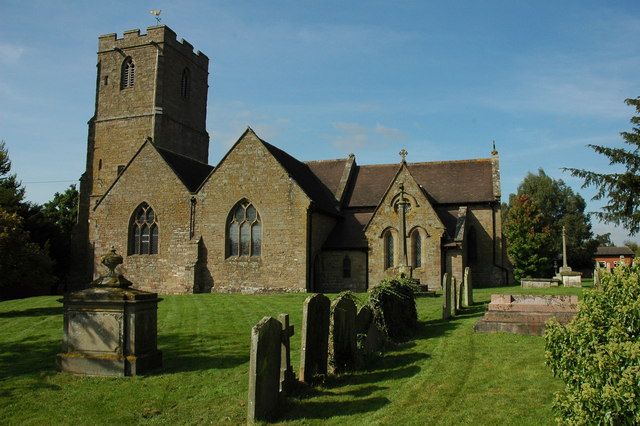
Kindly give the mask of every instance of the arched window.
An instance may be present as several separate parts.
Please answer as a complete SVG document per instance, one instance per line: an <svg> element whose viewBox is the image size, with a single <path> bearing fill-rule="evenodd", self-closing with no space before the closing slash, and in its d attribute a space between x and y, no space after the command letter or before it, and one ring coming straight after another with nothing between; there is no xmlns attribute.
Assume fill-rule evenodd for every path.
<svg viewBox="0 0 640 426"><path fill-rule="evenodd" d="M412 264L413 268L417 268L421 267L422 253L422 238L419 231L417 229L412 232L411 236Z"/></svg>
<svg viewBox="0 0 640 426"><path fill-rule="evenodd" d="M181 81L181 96L184 100L189 98L190 90L190 72L188 68L185 68L183 71Z"/></svg>
<svg viewBox="0 0 640 426"><path fill-rule="evenodd" d="M131 57L127 57L124 61L122 65L121 78L121 89L133 87L135 79L135 65Z"/></svg>
<svg viewBox="0 0 640 426"><path fill-rule="evenodd" d="M343 278L351 278L351 261L348 255L343 258Z"/></svg>
<svg viewBox="0 0 640 426"><path fill-rule="evenodd" d="M387 230L384 235L383 240L384 238L384 268L386 269L390 268L394 266L394 240L392 232L389 230Z"/></svg>
<svg viewBox="0 0 640 426"><path fill-rule="evenodd" d="M472 226L468 229L467 238L467 264L470 266L474 266L477 260L477 240L475 228Z"/></svg>
<svg viewBox="0 0 640 426"><path fill-rule="evenodd" d="M238 256L261 256L261 221L260 216L255 207L249 201L243 200L235 206L230 215L227 224L227 257Z"/></svg>
<svg viewBox="0 0 640 426"><path fill-rule="evenodd" d="M158 254L158 228L157 218L152 208L144 201L135 211L130 222L128 255L141 254Z"/></svg>

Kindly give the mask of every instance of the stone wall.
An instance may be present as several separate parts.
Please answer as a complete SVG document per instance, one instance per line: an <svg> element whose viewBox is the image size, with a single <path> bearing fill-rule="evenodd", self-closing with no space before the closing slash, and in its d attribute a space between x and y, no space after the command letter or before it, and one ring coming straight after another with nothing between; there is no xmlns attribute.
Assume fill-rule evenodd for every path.
<svg viewBox="0 0 640 426"><path fill-rule="evenodd" d="M248 131L223 160L198 193L198 212L196 218L196 235L200 235L208 256L207 269L213 280L213 291L239 291L248 292L271 291L305 291L307 286L308 262L307 254L308 210L311 201L284 169L252 132ZM262 247L260 256L242 256L226 257L226 224L229 214L236 204L243 199L250 201L257 209L262 221Z"/></svg>
<svg viewBox="0 0 640 426"><path fill-rule="evenodd" d="M197 261L198 249L197 241L189 238L190 194L152 145L147 143L95 210L89 226L90 232L90 241L94 241L94 276L104 273L105 269L100 263L100 257L108 251L112 244L123 257L122 273L141 290L163 293L190 293L194 291L194 267ZM146 255L128 255L129 229L130 220L136 209L143 202L148 203L154 210L159 228L159 240L158 254Z"/></svg>
<svg viewBox="0 0 640 426"><path fill-rule="evenodd" d="M367 290L367 253L361 250L332 250L322 252L315 264L315 273L316 285L314 291L320 292L335 293L347 290L358 292L363 292ZM351 272L350 277L343 277L343 263L346 255L348 256L351 263Z"/></svg>
<svg viewBox="0 0 640 426"><path fill-rule="evenodd" d="M467 220L467 237L468 237L472 227L475 233L475 255L468 256L469 265L472 269L473 279L476 287L482 287L490 285L506 284L506 271L499 267L505 267L502 243L502 227L501 214L499 206L483 205L477 205L468 207ZM466 250L473 250L468 245Z"/></svg>
<svg viewBox="0 0 640 426"><path fill-rule="evenodd" d="M404 166L391 186L391 189L383 198L365 232L368 241L369 251L368 267L369 273L369 288L376 285L383 279L393 277L397 274L394 268L385 269L384 258L385 254L384 245L384 234L386 230L394 229L394 265L398 266L401 260L402 242L399 232L401 224L401 215L394 208L399 192L398 183L403 181L407 197L411 203L411 207L406 215L406 229L408 233L417 228L422 228L426 236L421 243L424 253L422 260L422 267L415 270L414 276L420 279L422 284L426 284L431 288L440 288L440 278L442 274L441 243L441 238L444 232L444 226L422 191L405 166ZM410 245L408 240L408 255Z"/></svg>
<svg viewBox="0 0 640 426"><path fill-rule="evenodd" d="M318 274L315 270L320 258L323 244L336 224L337 218L318 212L311 213L311 224L310 228L311 236L311 241L309 258L312 262L311 267L309 291L322 291L317 289L320 282L317 282Z"/></svg>

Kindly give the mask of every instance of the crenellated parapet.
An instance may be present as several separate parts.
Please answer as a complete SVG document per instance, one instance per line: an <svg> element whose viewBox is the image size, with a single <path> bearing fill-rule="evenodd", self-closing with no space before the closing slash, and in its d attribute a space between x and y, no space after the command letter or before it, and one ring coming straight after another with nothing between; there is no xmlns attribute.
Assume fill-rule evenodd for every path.
<svg viewBox="0 0 640 426"><path fill-rule="evenodd" d="M99 36L99 41L98 54L115 50L122 50L126 55L126 50L146 46L153 44L162 48L168 45L193 61L193 62L206 69L208 68L209 57L200 51L194 51L193 45L187 41L183 39L178 40L175 32L165 25L147 27L147 34L141 34L139 29L133 29L124 32L122 37L118 38L116 33L112 33Z"/></svg>

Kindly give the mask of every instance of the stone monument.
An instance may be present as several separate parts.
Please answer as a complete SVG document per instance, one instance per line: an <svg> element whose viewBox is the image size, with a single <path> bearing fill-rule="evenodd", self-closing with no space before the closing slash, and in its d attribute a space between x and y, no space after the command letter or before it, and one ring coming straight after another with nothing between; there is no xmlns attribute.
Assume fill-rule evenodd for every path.
<svg viewBox="0 0 640 426"><path fill-rule="evenodd" d="M566 229L563 225L562 230L562 235L563 257L563 265L559 271L559 277L565 287L582 287L581 278L582 274L576 271L572 271L571 267L568 266L567 261Z"/></svg>
<svg viewBox="0 0 640 426"><path fill-rule="evenodd" d="M132 376L146 373L162 367L162 354L157 349L157 305L160 300L156 294L129 288L133 284L114 270L124 260L113 249L102 258L102 262L109 270L108 274L93 281L88 289L66 294L62 300L64 311L64 332L62 352L57 355L57 366L60 371L82 375L103 376Z"/></svg>

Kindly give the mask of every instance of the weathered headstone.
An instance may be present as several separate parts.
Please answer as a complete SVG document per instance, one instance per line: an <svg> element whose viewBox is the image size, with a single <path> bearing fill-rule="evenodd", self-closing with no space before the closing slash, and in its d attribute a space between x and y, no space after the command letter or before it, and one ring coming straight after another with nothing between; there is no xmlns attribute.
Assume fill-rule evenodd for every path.
<svg viewBox="0 0 640 426"><path fill-rule="evenodd" d="M280 390L286 393L290 392L295 382L295 374L291 365L291 357L290 352L291 346L290 344L291 338L294 334L294 328L292 324L290 326L289 315L284 313L279 315L278 319L282 326L281 343L281 367Z"/></svg>
<svg viewBox="0 0 640 426"><path fill-rule="evenodd" d="M600 270L597 266L594 270L593 277L593 284L595 288L598 288L600 285Z"/></svg>
<svg viewBox="0 0 640 426"><path fill-rule="evenodd" d="M373 317L373 313L371 309L368 305L363 305L358 311L356 318L356 334L366 334L372 321Z"/></svg>
<svg viewBox="0 0 640 426"><path fill-rule="evenodd" d="M462 307L462 298L464 281L462 280L459 281L454 277L455 292L456 290L455 307L456 311L460 311Z"/></svg>
<svg viewBox="0 0 640 426"><path fill-rule="evenodd" d="M448 273L444 273L442 280L443 298L443 310L442 316L444 320L448 319L452 316L451 313L452 308L451 305L451 296L450 294L451 290L449 277Z"/></svg>
<svg viewBox="0 0 640 426"><path fill-rule="evenodd" d="M330 299L321 294L314 294L306 299L303 306L302 332L300 374L300 380L308 383L317 375L327 375L328 350L330 303Z"/></svg>
<svg viewBox="0 0 640 426"><path fill-rule="evenodd" d="M470 267L465 267L463 280L462 301L462 307L468 307L473 305L473 292Z"/></svg>
<svg viewBox="0 0 640 426"><path fill-rule="evenodd" d="M355 327L356 317L356 305L350 297L346 296L341 296L332 302L331 307L329 346L329 360L328 365L330 373L339 373L346 371L353 370L355 366L357 354L356 329Z"/></svg>
<svg viewBox="0 0 640 426"><path fill-rule="evenodd" d="M281 358L282 326L279 321L271 317L265 317L252 328L251 335L251 345L249 375L249 386L247 410L247 421L250 425L256 421L270 420L278 407L281 366Z"/></svg>
<svg viewBox="0 0 640 426"><path fill-rule="evenodd" d="M373 353L381 350L384 344L384 336L375 323L373 312L370 306L366 305L361 307L356 317L356 334L365 336L362 346L362 350L365 355Z"/></svg>
<svg viewBox="0 0 640 426"><path fill-rule="evenodd" d="M450 295L451 315L452 317L456 315L457 311L456 309L457 305L458 297L457 291L456 278L452 275L449 280L449 286L451 290L449 294Z"/></svg>

